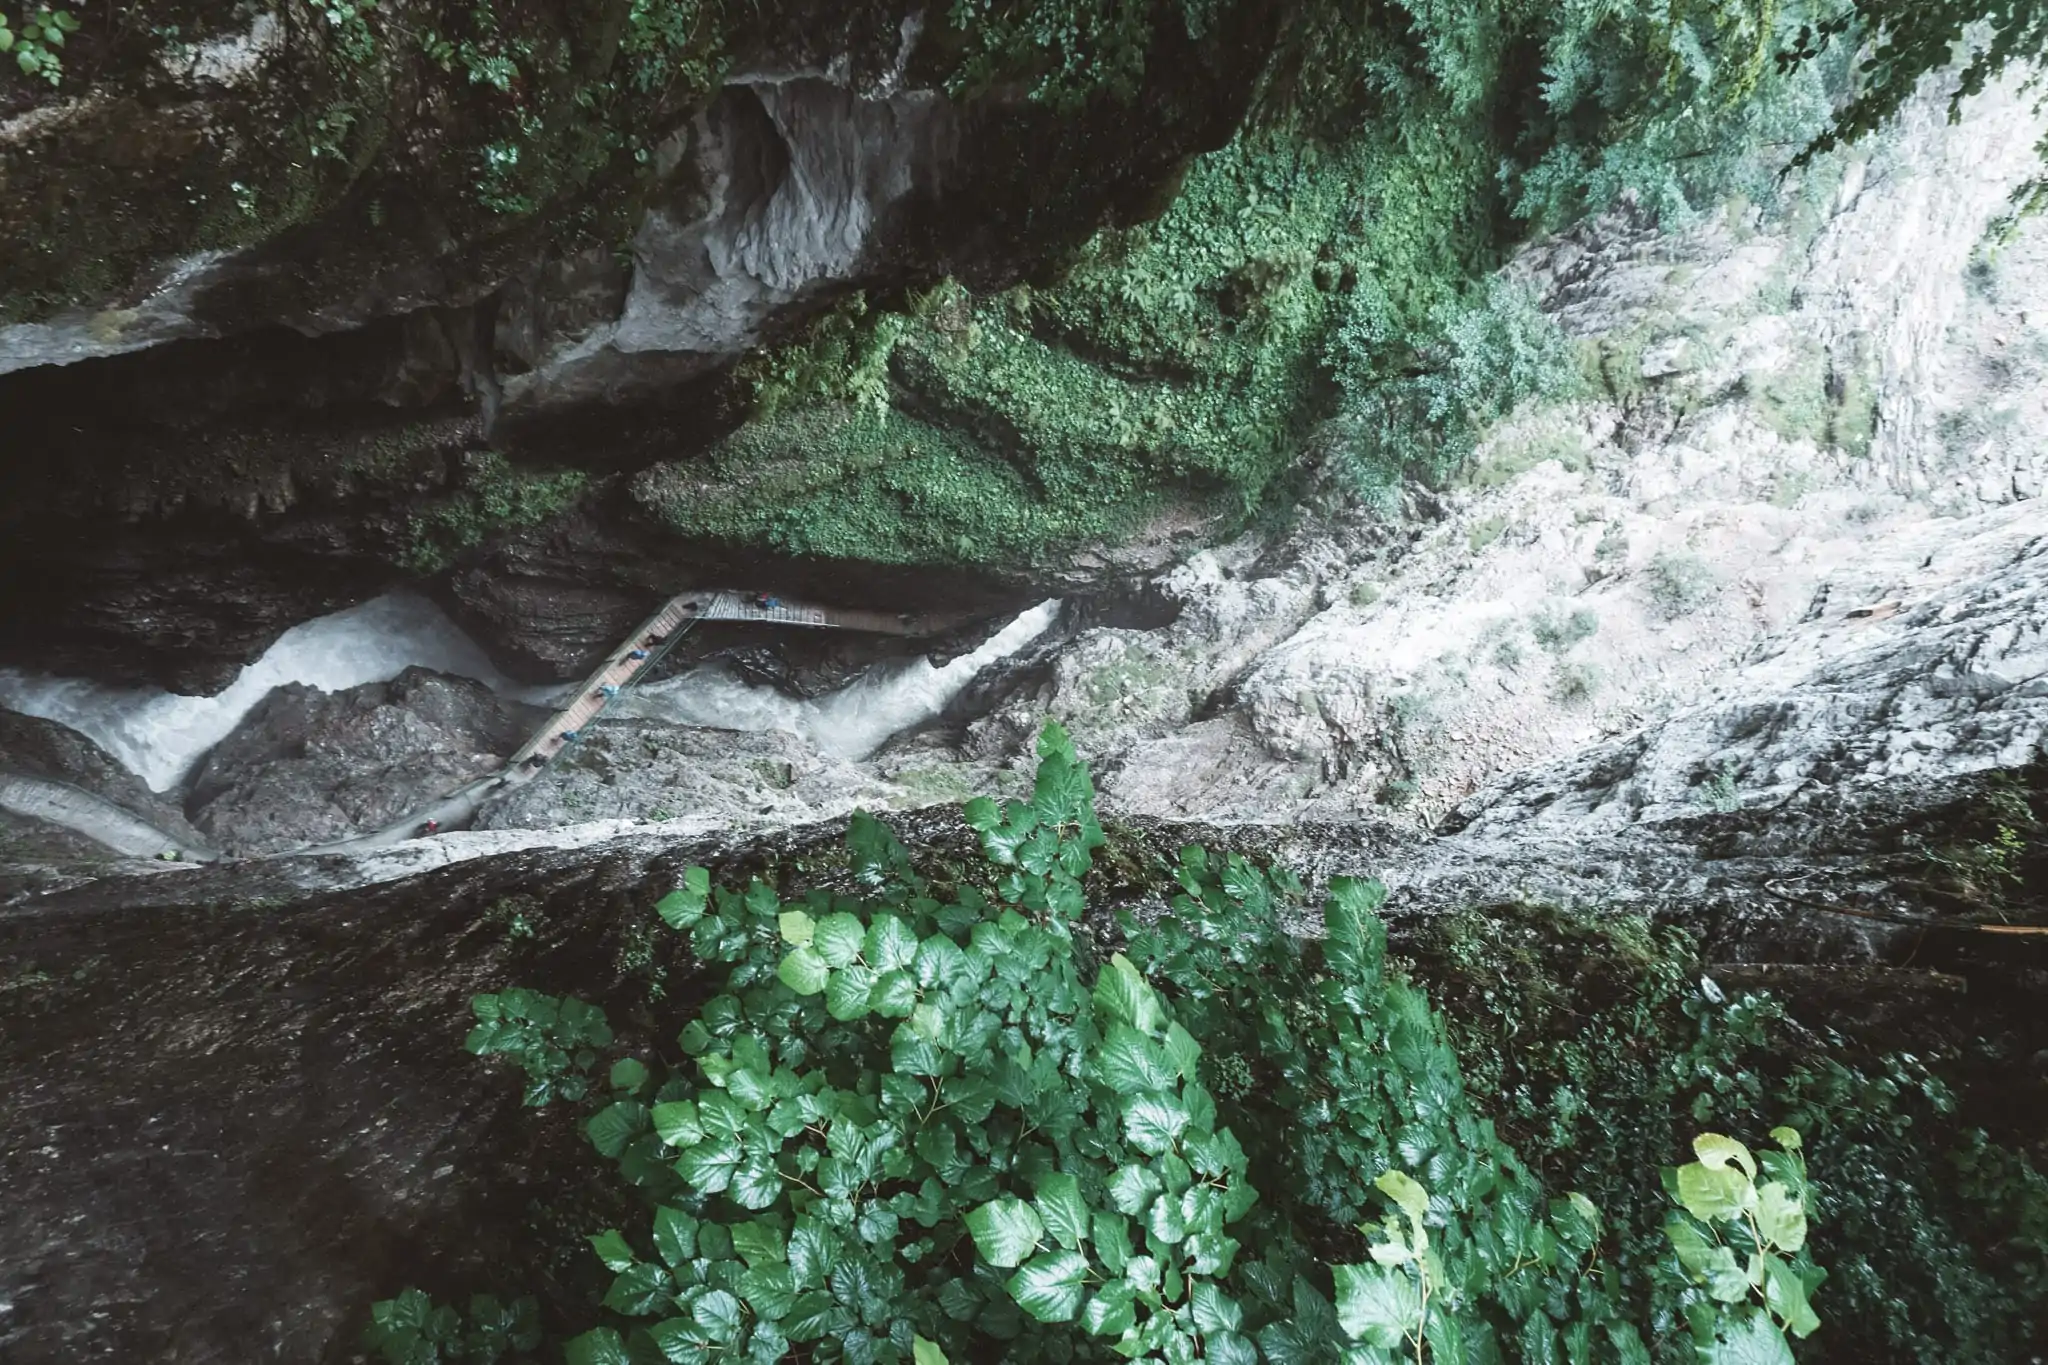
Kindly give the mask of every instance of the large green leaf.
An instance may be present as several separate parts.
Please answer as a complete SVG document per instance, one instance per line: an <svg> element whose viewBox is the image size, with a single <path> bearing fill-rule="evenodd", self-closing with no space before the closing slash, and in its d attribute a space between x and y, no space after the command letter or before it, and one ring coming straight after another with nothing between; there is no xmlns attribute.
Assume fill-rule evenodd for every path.
<svg viewBox="0 0 2048 1365"><path fill-rule="evenodd" d="M657 901L655 908L662 919L673 928L680 930L692 927L703 915L710 889L709 871L701 867L690 867L685 870L683 886L671 892Z"/></svg>
<svg viewBox="0 0 2048 1365"><path fill-rule="evenodd" d="M914 979L908 970L899 968L885 972L878 976L872 989L869 1003L873 1012L886 1018L904 1018L910 1015L918 1002L918 989Z"/></svg>
<svg viewBox="0 0 2048 1365"><path fill-rule="evenodd" d="M918 938L902 920L893 914L881 913L874 918L864 941L863 956L870 967L879 973L910 967L919 948Z"/></svg>
<svg viewBox="0 0 2048 1365"><path fill-rule="evenodd" d="M735 1296L723 1290L713 1290L695 1299L690 1306L691 1317L711 1340L728 1345L737 1340L741 1326L741 1304Z"/></svg>
<svg viewBox="0 0 2048 1365"><path fill-rule="evenodd" d="M1770 1311L1782 1320L1795 1337L1803 1339L1819 1327L1820 1321L1810 1306L1805 1285L1789 1264L1773 1256L1765 1264L1765 1301Z"/></svg>
<svg viewBox="0 0 2048 1365"><path fill-rule="evenodd" d="M567 1365L631 1365L631 1358L620 1335L610 1328L597 1328L572 1339L563 1346Z"/></svg>
<svg viewBox="0 0 2048 1365"><path fill-rule="evenodd" d="M765 1157L755 1156L745 1159L733 1172L728 1192L731 1198L745 1208L759 1210L770 1206L782 1195L783 1181L780 1173L772 1161Z"/></svg>
<svg viewBox="0 0 2048 1365"><path fill-rule="evenodd" d="M832 974L831 969L820 954L811 946L806 945L797 947L784 956L778 968L777 977L800 997L814 995L826 989Z"/></svg>
<svg viewBox="0 0 2048 1365"><path fill-rule="evenodd" d="M1089 1228L1089 1212L1081 1196L1078 1180L1074 1175L1061 1172L1046 1177L1039 1185L1033 1205L1043 1224L1045 1232L1049 1233L1060 1246L1069 1250L1080 1250L1087 1237Z"/></svg>
<svg viewBox="0 0 2048 1365"><path fill-rule="evenodd" d="M1190 1115L1178 1098L1163 1094L1139 1094L1124 1106L1123 1125L1126 1138L1140 1150L1152 1156L1160 1156L1170 1150L1188 1124Z"/></svg>
<svg viewBox="0 0 2048 1365"><path fill-rule="evenodd" d="M1699 1365L1794 1365L1793 1355L1782 1333L1763 1310L1753 1308L1724 1316L1713 1340L1696 1346Z"/></svg>
<svg viewBox="0 0 2048 1365"><path fill-rule="evenodd" d="M964 1221L983 1259L996 1267L1011 1268L1021 1265L1036 1247L1045 1233L1043 1222L1033 1208L1013 1198L1003 1198L984 1204L968 1213Z"/></svg>
<svg viewBox="0 0 2048 1365"><path fill-rule="evenodd" d="M1685 1210L1703 1221L1728 1221L1738 1217L1755 1204L1756 1194L1753 1184L1741 1171L1727 1166L1713 1167L1699 1162L1678 1168L1676 1179L1678 1197Z"/></svg>
<svg viewBox="0 0 2048 1365"><path fill-rule="evenodd" d="M614 1271L622 1271L635 1263L638 1258L619 1231L612 1229L588 1238L593 1249L606 1267Z"/></svg>
<svg viewBox="0 0 2048 1365"><path fill-rule="evenodd" d="M1783 1183L1773 1180L1759 1187L1756 1214L1757 1226L1767 1240L1784 1252L1794 1253L1804 1246L1807 1233L1807 1221L1803 1204Z"/></svg>
<svg viewBox="0 0 2048 1365"><path fill-rule="evenodd" d="M913 1340L912 1365L949 1365L946 1355L938 1345L921 1336L915 1336Z"/></svg>
<svg viewBox="0 0 2048 1365"><path fill-rule="evenodd" d="M848 1022L865 1017L871 1010L871 998L876 979L874 973L864 965L856 963L834 970L826 989L827 1010L833 1018Z"/></svg>
<svg viewBox="0 0 2048 1365"><path fill-rule="evenodd" d="M697 1220L686 1213L666 1206L657 1206L653 1220L653 1240L658 1253L669 1267L674 1268L682 1265L695 1255Z"/></svg>
<svg viewBox="0 0 2048 1365"><path fill-rule="evenodd" d="M838 912L826 916L815 925L810 945L831 968L841 968L853 963L860 954L865 940L865 930L859 919L850 913Z"/></svg>
<svg viewBox="0 0 2048 1365"><path fill-rule="evenodd" d="M604 1307L627 1316L644 1316L673 1307L674 1302L669 1275L663 1266L653 1263L640 1263L628 1267L615 1277L602 1302Z"/></svg>
<svg viewBox="0 0 2048 1365"><path fill-rule="evenodd" d="M667 1145L680 1147L693 1146L705 1138L706 1133L699 1119L697 1106L693 1101L663 1102L654 1106L651 1112L654 1130Z"/></svg>
<svg viewBox="0 0 2048 1365"><path fill-rule="evenodd" d="M767 1219L758 1219L731 1225L731 1236L734 1253L750 1267L781 1263L786 1260L785 1240L780 1227L774 1222Z"/></svg>
<svg viewBox="0 0 2048 1365"><path fill-rule="evenodd" d="M1666 1232L1682 1267L1718 1301L1730 1303L1740 1302L1749 1295L1750 1282L1731 1248L1711 1241L1683 1219L1674 1217L1667 1225Z"/></svg>
<svg viewBox="0 0 2048 1365"><path fill-rule="evenodd" d="M1065 1322L1073 1320L1080 1309L1089 1266L1086 1258L1072 1251L1052 1251L1037 1256L1022 1266L1008 1282L1009 1291L1020 1307L1040 1322Z"/></svg>
<svg viewBox="0 0 2048 1365"><path fill-rule="evenodd" d="M1163 1016L1155 995L1136 967L1120 952L1100 972L1092 998L1097 1009L1112 1022L1125 1024L1149 1037L1157 1031L1163 1022Z"/></svg>
<svg viewBox="0 0 2048 1365"><path fill-rule="evenodd" d="M1120 1168L1111 1176L1108 1187L1112 1202L1121 1213L1132 1216L1140 1215L1151 1203L1153 1198L1163 1187L1158 1173L1146 1166L1127 1165Z"/></svg>
<svg viewBox="0 0 2048 1365"><path fill-rule="evenodd" d="M709 1139L683 1151L675 1163L675 1171L701 1193L712 1194L723 1192L731 1182L743 1156L739 1142L732 1138Z"/></svg>
<svg viewBox="0 0 2048 1365"><path fill-rule="evenodd" d="M1704 1133L1695 1137L1693 1144L1695 1154L1701 1164L1716 1170L1723 1169L1731 1163L1740 1168L1747 1177L1754 1181L1758 1167L1747 1146L1738 1141L1720 1134Z"/></svg>
<svg viewBox="0 0 2048 1365"><path fill-rule="evenodd" d="M1107 1038L1093 1053L1091 1058L1101 1082L1120 1094L1172 1089L1179 1079L1178 1070L1168 1059L1160 1046L1128 1024L1112 1024Z"/></svg>
<svg viewBox="0 0 2048 1365"><path fill-rule="evenodd" d="M1126 1281L1107 1282L1086 1304L1081 1313L1081 1326L1092 1335L1116 1336L1134 1327L1136 1289Z"/></svg>
<svg viewBox="0 0 2048 1365"><path fill-rule="evenodd" d="M1415 1227L1420 1228L1427 1214L1428 1196L1423 1186L1403 1171L1389 1169L1375 1179L1374 1185L1397 1204Z"/></svg>
<svg viewBox="0 0 2048 1365"><path fill-rule="evenodd" d="M593 1147L601 1154L609 1158L617 1158L633 1136L647 1129L649 1121L649 1110L637 1101L626 1100L613 1103L593 1114L585 1125L586 1134Z"/></svg>
<svg viewBox="0 0 2048 1365"><path fill-rule="evenodd" d="M778 930L783 941L795 947L804 947L810 944L815 934L816 922L810 914L799 909L781 911L778 916Z"/></svg>
<svg viewBox="0 0 2048 1365"><path fill-rule="evenodd" d="M1376 1265L1340 1265L1333 1268L1336 1283L1337 1313L1340 1326L1349 1337L1384 1348L1398 1347L1421 1323L1420 1287L1406 1272Z"/></svg>
<svg viewBox="0 0 2048 1365"><path fill-rule="evenodd" d="M1236 1301L1223 1293L1213 1282L1204 1280L1195 1282L1190 1291L1190 1305L1196 1329L1206 1336L1217 1333L1237 1331L1242 1323L1243 1311Z"/></svg>

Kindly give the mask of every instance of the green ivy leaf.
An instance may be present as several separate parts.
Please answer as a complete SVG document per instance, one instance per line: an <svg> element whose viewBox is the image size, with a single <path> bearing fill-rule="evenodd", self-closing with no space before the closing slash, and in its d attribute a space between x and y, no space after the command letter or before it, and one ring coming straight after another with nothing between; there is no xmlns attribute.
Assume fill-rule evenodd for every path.
<svg viewBox="0 0 2048 1365"><path fill-rule="evenodd" d="M1666 1226L1666 1232L1681 1265L1716 1300L1727 1303L1740 1302L1749 1295L1750 1282L1731 1248L1710 1241L1688 1222L1675 1218Z"/></svg>
<svg viewBox="0 0 2048 1365"><path fill-rule="evenodd" d="M691 1317L712 1341L727 1345L737 1340L741 1325L741 1306L739 1300L725 1290L713 1290L696 1299L690 1306Z"/></svg>
<svg viewBox="0 0 2048 1365"><path fill-rule="evenodd" d="M1169 1090L1175 1086L1179 1078L1178 1071L1158 1045L1128 1024L1111 1024L1108 1036L1091 1056L1097 1075L1104 1085L1121 1094Z"/></svg>
<svg viewBox="0 0 2048 1365"><path fill-rule="evenodd" d="M779 932L783 941L795 947L802 948L811 944L817 924L812 916L803 910L793 909L780 912L778 919Z"/></svg>
<svg viewBox="0 0 2048 1365"><path fill-rule="evenodd" d="M1782 1148L1790 1153L1801 1150L1802 1140L1798 1131L1788 1126L1778 1126L1770 1130L1769 1137Z"/></svg>
<svg viewBox="0 0 2048 1365"><path fill-rule="evenodd" d="M1803 1204L1783 1183L1774 1180L1766 1183L1757 1190L1756 1223L1763 1236L1778 1249L1788 1253L1795 1253L1806 1243L1807 1221Z"/></svg>
<svg viewBox="0 0 2048 1365"><path fill-rule="evenodd" d="M964 1221L983 1259L996 1267L1011 1268L1021 1265L1036 1247L1044 1234L1044 1226L1037 1212L1015 1198L1003 1198L984 1204L968 1213Z"/></svg>
<svg viewBox="0 0 2048 1365"><path fill-rule="evenodd" d="M1112 1022L1128 1025L1147 1037L1156 1033L1164 1019L1153 991L1135 967L1123 954L1119 953L1102 969L1093 992L1093 1000L1098 1010Z"/></svg>
<svg viewBox="0 0 2048 1365"><path fill-rule="evenodd" d="M1196 1328L1206 1337L1216 1333L1236 1332L1242 1324L1242 1309L1236 1301L1227 1296L1212 1282L1204 1280L1194 1283L1190 1291L1190 1306Z"/></svg>
<svg viewBox="0 0 2048 1365"><path fill-rule="evenodd" d="M797 1297L792 1274L787 1264L772 1264L749 1269L740 1276L735 1287L740 1296L761 1319L772 1322L784 1318L793 1310Z"/></svg>
<svg viewBox="0 0 2048 1365"><path fill-rule="evenodd" d="M657 1252L671 1269L680 1267L695 1256L697 1220L686 1213L666 1206L657 1206L653 1220L653 1240Z"/></svg>
<svg viewBox="0 0 2048 1365"><path fill-rule="evenodd" d="M1404 1172L1390 1169L1376 1178L1374 1185L1391 1199L1408 1217L1412 1225L1419 1229L1427 1215L1428 1197L1424 1187Z"/></svg>
<svg viewBox="0 0 2048 1365"><path fill-rule="evenodd" d="M1708 1342L1695 1344L1700 1365L1794 1365L1793 1355L1782 1333L1762 1309L1751 1309L1726 1315L1717 1326L1714 1338Z"/></svg>
<svg viewBox="0 0 2048 1365"><path fill-rule="evenodd" d="M567 1365L631 1365L631 1358L619 1334L610 1328L598 1328L582 1334L566 1343L564 1349Z"/></svg>
<svg viewBox="0 0 2048 1365"><path fill-rule="evenodd" d="M1080 1310L1088 1268L1088 1261L1076 1252L1055 1251L1040 1254L1021 1267L1008 1282L1008 1289L1020 1307L1040 1322L1071 1322Z"/></svg>
<svg viewBox="0 0 2048 1365"><path fill-rule="evenodd" d="M811 996L827 989L833 972L821 955L811 946L805 945L796 948L783 957L777 971L778 978L799 996Z"/></svg>
<svg viewBox="0 0 2048 1365"><path fill-rule="evenodd" d="M683 1151L675 1163L674 1171L701 1193L714 1194L727 1190L740 1163L742 1154L739 1142L735 1138L711 1138Z"/></svg>
<svg viewBox="0 0 2048 1365"><path fill-rule="evenodd" d="M781 1263L786 1260L785 1242L780 1227L764 1218L732 1225L730 1229L734 1252L750 1267Z"/></svg>
<svg viewBox="0 0 2048 1365"><path fill-rule="evenodd" d="M1765 1303L1770 1312L1780 1319L1794 1336L1803 1339L1820 1326L1820 1320L1810 1306L1806 1286L1790 1265L1779 1258L1771 1257L1765 1263Z"/></svg>
<svg viewBox="0 0 2048 1365"><path fill-rule="evenodd" d="M1080 1193L1079 1182L1074 1175L1062 1172L1047 1176L1040 1184L1032 1206L1041 1219L1045 1232L1049 1233L1060 1246L1069 1250L1080 1250L1088 1235L1089 1213Z"/></svg>
<svg viewBox="0 0 2048 1365"><path fill-rule="evenodd" d="M1190 1116L1178 1098L1160 1094L1139 1094L1130 1100L1124 1109L1123 1124L1126 1137L1135 1147L1151 1156L1161 1156L1170 1150L1188 1124Z"/></svg>
<svg viewBox="0 0 2048 1365"><path fill-rule="evenodd" d="M914 979L908 970L900 968L882 973L876 980L870 996L870 1007L875 1014L890 1018L904 1018L910 1015L918 1003L918 989Z"/></svg>
<svg viewBox="0 0 2048 1365"><path fill-rule="evenodd" d="M1129 1330L1135 1325L1135 1310L1136 1290L1129 1282L1119 1280L1106 1283L1087 1303L1081 1313L1081 1325L1090 1334L1102 1336L1117 1336Z"/></svg>
<svg viewBox="0 0 2048 1365"><path fill-rule="evenodd" d="M1227 1331L1204 1337L1203 1360L1206 1365L1258 1365L1258 1352L1250 1340L1234 1332ZM1457 1360L1463 1358L1461 1353L1444 1352L1434 1358L1445 1360Z"/></svg>
<svg viewBox="0 0 2048 1365"><path fill-rule="evenodd" d="M626 1100L613 1103L591 1116L585 1125L586 1136L596 1150L608 1158L618 1158L632 1137L647 1129L649 1118L648 1108L637 1101Z"/></svg>
<svg viewBox="0 0 2048 1365"><path fill-rule="evenodd" d="M1702 1163L1693 1163L1679 1168L1676 1175L1678 1197L1687 1212L1705 1222L1734 1220L1754 1205L1757 1193L1750 1180L1741 1171L1724 1166L1716 1168Z"/></svg>
<svg viewBox="0 0 2048 1365"><path fill-rule="evenodd" d="M865 966L856 963L834 970L826 989L827 1012L835 1019L848 1022L865 1017L871 1011L871 998L876 979L874 973Z"/></svg>
<svg viewBox="0 0 2048 1365"><path fill-rule="evenodd" d="M697 1105L691 1101L656 1103L651 1112L654 1129L663 1142L672 1147L693 1147L705 1138L706 1132L699 1120Z"/></svg>
<svg viewBox="0 0 2048 1365"><path fill-rule="evenodd" d="M1137 1216L1145 1211L1162 1188L1160 1177L1150 1167L1127 1165L1118 1169L1111 1177L1108 1187L1112 1202L1119 1212L1131 1216Z"/></svg>
<svg viewBox="0 0 2048 1365"><path fill-rule="evenodd" d="M1696 1156L1701 1164L1713 1170L1724 1170L1732 1161L1752 1182L1757 1173L1757 1165L1748 1148L1738 1141L1720 1134L1704 1133L1695 1137L1693 1145Z"/></svg>
<svg viewBox="0 0 2048 1365"><path fill-rule="evenodd" d="M865 931L860 920L850 913L838 912L826 916L816 924L810 946L832 968L843 968L855 962L864 947Z"/></svg>
<svg viewBox="0 0 2048 1365"><path fill-rule="evenodd" d="M685 869L683 886L669 893L658 901L655 908L660 917L674 929L683 930L694 926L704 913L710 890L710 877L707 869L695 866Z"/></svg>
<svg viewBox="0 0 2048 1365"><path fill-rule="evenodd" d="M1337 1294L1336 1310L1340 1326L1348 1336L1382 1348L1398 1348L1420 1321L1420 1287L1403 1271L1375 1265L1363 1266L1341 1265L1333 1267Z"/></svg>
<svg viewBox="0 0 2048 1365"><path fill-rule="evenodd" d="M636 1263L637 1257L618 1230L610 1229L587 1239L603 1264L614 1272L621 1271Z"/></svg>
<svg viewBox="0 0 2048 1365"><path fill-rule="evenodd" d="M921 1336L914 1336L913 1341L912 1365L950 1365L942 1349L934 1343Z"/></svg>
<svg viewBox="0 0 2048 1365"><path fill-rule="evenodd" d="M608 1079L612 1089L636 1094L647 1082L650 1076L647 1067L636 1058L626 1057L615 1062L610 1070Z"/></svg>
<svg viewBox="0 0 2048 1365"><path fill-rule="evenodd" d="M783 1188L783 1178L773 1162L765 1157L755 1156L743 1161L734 1171L728 1192L731 1198L743 1207L756 1210L768 1208L780 1198Z"/></svg>
<svg viewBox="0 0 2048 1365"><path fill-rule="evenodd" d="M912 964L919 948L918 938L901 919L892 914L883 913L875 917L864 940L863 955L868 965L878 973L907 968Z"/></svg>
<svg viewBox="0 0 2048 1365"><path fill-rule="evenodd" d="M1188 1229L1180 1198L1170 1194L1163 1194L1155 1198L1146 1215L1146 1230L1156 1244L1153 1248L1156 1252L1160 1246L1173 1246L1186 1238Z"/></svg>
<svg viewBox="0 0 2048 1365"><path fill-rule="evenodd" d="M626 1316L646 1316L672 1306L674 1301L667 1271L662 1265L651 1263L640 1263L628 1267L615 1277L602 1302L605 1307Z"/></svg>

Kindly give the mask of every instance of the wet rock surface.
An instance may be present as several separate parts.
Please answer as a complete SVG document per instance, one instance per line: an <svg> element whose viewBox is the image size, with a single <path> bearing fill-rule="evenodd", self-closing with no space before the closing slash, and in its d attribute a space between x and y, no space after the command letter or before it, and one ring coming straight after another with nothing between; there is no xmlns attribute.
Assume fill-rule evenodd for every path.
<svg viewBox="0 0 2048 1365"><path fill-rule="evenodd" d="M454 786L496 768L546 715L545 709L506 702L481 683L413 667L387 683L373 683L333 693L295 684L275 689L209 754L191 778L185 802L195 825L227 853L243 855L275 853L322 843L381 826Z"/></svg>

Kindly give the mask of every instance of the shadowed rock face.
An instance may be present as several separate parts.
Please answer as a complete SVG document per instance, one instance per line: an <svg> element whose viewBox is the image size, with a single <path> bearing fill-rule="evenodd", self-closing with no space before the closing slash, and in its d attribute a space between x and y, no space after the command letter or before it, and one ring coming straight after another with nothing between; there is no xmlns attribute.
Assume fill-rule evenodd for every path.
<svg viewBox="0 0 2048 1365"><path fill-rule="evenodd" d="M519 91L579 128L575 88L605 88L623 102L585 142L527 150L580 168L485 210L477 172L502 120L496 93L396 42L364 61L337 58L331 24L298 12L254 24L224 0L193 0L176 61L129 35L111 50L82 47L73 68L90 86L0 122L0 229L11 241L63 243L46 205L93 201L91 273L47 254L0 261L0 421L15 457L0 472L0 657L39 669L212 692L290 624L373 595L396 579L466 571L450 588L513 673L569 677L615 620L694 582L801 592L806 569L773 554L697 543L650 518L611 478L699 452L737 420L724 374L747 348L780 341L854 290L889 293L947 277L994 289L1028 276L1105 223L1144 216L1189 157L1230 137L1273 36L1277 6L1246 2L1201 45L1166 23L1139 95L1058 114L1005 88L963 103L944 94L948 56L917 5L779 0L718 20L724 85L648 94L617 42L624 5L560 35L573 73ZM1018 583L962 574L918 585L858 563L828 569L836 601L1004 610ZM358 111L341 156L304 150L291 184L272 184L277 137L302 138L324 94ZM422 0L378 11L373 36L398 15L434 31L463 32L469 5ZM531 557L581 558L571 509L621 551L567 574L531 570ZM546 49L561 14L521 0L506 11ZM645 153L592 161L601 131ZM524 471L572 474L538 489Z"/></svg>

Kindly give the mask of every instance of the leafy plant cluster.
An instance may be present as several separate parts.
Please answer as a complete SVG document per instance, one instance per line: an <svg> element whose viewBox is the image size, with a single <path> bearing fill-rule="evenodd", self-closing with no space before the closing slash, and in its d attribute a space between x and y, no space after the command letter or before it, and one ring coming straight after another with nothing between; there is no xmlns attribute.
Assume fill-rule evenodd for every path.
<svg viewBox="0 0 2048 1365"><path fill-rule="evenodd" d="M1523 401L1568 398L1582 389L1566 342L1523 289L1486 277L1515 239L1632 194L1657 213L1680 219L1732 195L1774 203L1777 169L1822 125L1843 74L1835 57L1782 70L1768 59L1805 7L1762 9L1748 0L1553 6L1513 0L1364 7L1330 2L1294 8L1269 63L1259 113L1226 147L1195 160L1169 209L1154 222L1098 232L1050 286L910 305L896 329L861 323L868 344L819 346L813 336L751 364L756 372L805 378L762 388L755 419L712 452L721 470L785 470L772 493L730 473L671 489L659 507L677 521L802 552L874 556L898 562L1035 562L1082 544L1129 535L1155 517L1192 508L1222 530L1296 489L1286 472L1313 449L1357 488L1381 496L1405 473L1441 476L1467 459L1484 430ZM1214 16L1116 0L1054 0L1018 6L962 0L951 16L970 53L961 69L976 88L1021 71L1076 91L1128 93L1147 47L1169 25L1212 34ZM839 420L854 389L867 420ZM788 493L806 505L786 514L775 500Z"/></svg>
<svg viewBox="0 0 2048 1365"><path fill-rule="evenodd" d="M1691 937L1626 915L1578 913L1541 905L1505 904L1447 918L1406 946L1417 976L1430 982L1472 1091L1487 1096L1504 1133L1543 1178L1576 1183L1605 1213L1620 1287L1633 1319L1683 1330L1679 1286L1656 1273L1671 1207L1637 1175L1646 1161L1674 1162L1702 1126L1793 1126L1828 1179L1812 1191L1816 1251L1829 1267L1830 1328L1815 1343L1827 1359L1994 1365L2018 1357L2048 1314L2048 1180L2027 1156L1963 1120L1951 1088L1919 1056L1860 1048L1841 1036L1802 1029L1767 995L1725 992L1706 975Z"/></svg>
<svg viewBox="0 0 2048 1365"><path fill-rule="evenodd" d="M81 22L66 0L58 0L23 10L18 23L10 24L4 12L0 12L0 54L12 54L18 69L24 77L41 80L54 87L61 84L63 74L62 51L69 35L80 30Z"/></svg>
<svg viewBox="0 0 2048 1365"><path fill-rule="evenodd" d="M1581 1193L1552 1198L1474 1107L1440 1020L1388 964L1376 883L1338 880L1323 911L1323 940L1299 940L1282 921L1303 890L1291 876L1191 847L1181 853L1163 914L1121 917L1121 953L1088 916L1084 878L1104 840L1087 771L1059 728L1048 727L1030 800L968 802L987 880L929 881L886 827L857 815L848 833L847 893L814 889L791 901L761 879L731 890L696 867L654 909L702 961L724 965L725 988L689 1014L673 1046L617 1057L600 1094L593 1080L606 1029L594 1008L518 990L478 997L470 1050L514 1058L529 1075L528 1103L591 1095L584 1135L645 1203L645 1224L589 1238L610 1277L601 1322L566 1342L569 1365L729 1361L1161 1360L1235 1362L1525 1360L1649 1362L1599 1209ZM508 1344L528 1351L524 1310L485 1303L492 1332L410 1293L377 1305L368 1343L390 1361L495 1360ZM1784 1199L1804 1200L1803 1181L1731 1198L1764 1242L1767 1306L1786 1303L1778 1262L1792 1256ZM1753 1335L1747 1302L1688 1287L1682 1257L1661 1271L1712 1340ZM1694 1175L1676 1173L1673 1188L1711 1215Z"/></svg>
<svg viewBox="0 0 2048 1365"><path fill-rule="evenodd" d="M1787 1336L1806 1338L1820 1325L1809 1298L1825 1277L1807 1249L1807 1202L1810 1197L1799 1132L1779 1126L1770 1135L1780 1149L1755 1157L1743 1143L1717 1134L1702 1134L1692 1144L1698 1159L1667 1174L1668 1187L1680 1205L1664 1229L1680 1265L1694 1285L1686 1315L1700 1356L1705 1360L1791 1361Z"/></svg>
<svg viewBox="0 0 2048 1365"><path fill-rule="evenodd" d="M464 455L464 468L453 492L426 503L407 517L405 540L395 557L400 566L416 573L433 573L445 567L460 554L479 545L494 531L536 526L578 504L590 489L588 473L574 469L539 469L516 466L496 452L484 451Z"/></svg>

